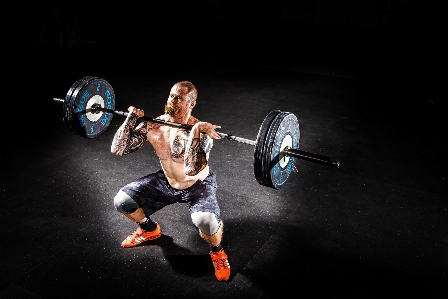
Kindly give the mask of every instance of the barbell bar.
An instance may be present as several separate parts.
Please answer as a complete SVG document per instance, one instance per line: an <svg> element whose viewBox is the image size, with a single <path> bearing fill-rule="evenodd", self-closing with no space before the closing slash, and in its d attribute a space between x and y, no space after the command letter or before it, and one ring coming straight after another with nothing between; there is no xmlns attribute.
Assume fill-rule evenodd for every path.
<svg viewBox="0 0 448 299"><path fill-rule="evenodd" d="M262 185L276 189L280 189L285 183L294 167L294 158L305 160L333 167L339 168L341 162L337 159L305 151L299 149L300 134L298 121L294 114L278 110L273 110L265 117L257 135L257 140L252 140L224 133L217 132L222 138L254 146L254 172L257 182ZM111 85L105 80L98 77L87 76L78 80L71 86L64 99L55 97L52 102L63 105L62 115L65 126L74 133L85 138L94 138L101 134L109 125L114 115L128 116L128 112L119 111L115 110L115 94ZM150 117L145 115L141 119L187 130L191 130L192 126Z"/></svg>

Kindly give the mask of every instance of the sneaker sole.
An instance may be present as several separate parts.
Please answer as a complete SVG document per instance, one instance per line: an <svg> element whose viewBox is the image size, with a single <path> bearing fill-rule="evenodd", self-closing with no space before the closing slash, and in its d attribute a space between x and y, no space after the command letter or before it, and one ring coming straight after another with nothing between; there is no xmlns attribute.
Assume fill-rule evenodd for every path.
<svg viewBox="0 0 448 299"><path fill-rule="evenodd" d="M162 234L161 231L158 235L154 236L151 237L140 243L133 245L122 245L122 247L127 248L135 247L143 244L149 241L159 238Z"/></svg>

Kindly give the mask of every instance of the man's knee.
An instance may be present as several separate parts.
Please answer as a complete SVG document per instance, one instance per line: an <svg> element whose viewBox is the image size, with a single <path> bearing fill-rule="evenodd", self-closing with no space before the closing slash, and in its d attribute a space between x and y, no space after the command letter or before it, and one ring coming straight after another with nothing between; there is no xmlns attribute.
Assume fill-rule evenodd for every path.
<svg viewBox="0 0 448 299"><path fill-rule="evenodd" d="M126 214L129 214L135 212L139 207L139 205L128 195L122 191L120 190L116 195L114 198L114 205L118 212Z"/></svg>
<svg viewBox="0 0 448 299"><path fill-rule="evenodd" d="M207 242L213 246L217 246L221 244L222 239L223 235L223 228L224 224L222 220L217 219L218 227L216 231L214 229L209 232L208 234L203 232L200 228L199 231L199 235Z"/></svg>
<svg viewBox="0 0 448 299"><path fill-rule="evenodd" d="M203 233L210 236L218 232L221 224L221 221L217 215L213 213L209 212L195 212L191 214L191 218L194 225Z"/></svg>

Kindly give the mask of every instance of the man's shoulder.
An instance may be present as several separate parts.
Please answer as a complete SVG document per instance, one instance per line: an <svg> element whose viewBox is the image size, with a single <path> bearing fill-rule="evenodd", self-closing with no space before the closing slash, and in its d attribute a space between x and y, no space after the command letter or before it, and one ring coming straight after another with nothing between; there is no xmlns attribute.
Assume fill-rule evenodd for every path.
<svg viewBox="0 0 448 299"><path fill-rule="evenodd" d="M193 116L190 116L188 123L189 125L193 125L201 121Z"/></svg>

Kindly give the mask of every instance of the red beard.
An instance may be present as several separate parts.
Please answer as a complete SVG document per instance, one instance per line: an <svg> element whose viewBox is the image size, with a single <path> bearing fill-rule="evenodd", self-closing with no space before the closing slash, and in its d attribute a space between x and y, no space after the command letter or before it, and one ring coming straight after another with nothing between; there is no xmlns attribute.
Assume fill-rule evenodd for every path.
<svg viewBox="0 0 448 299"><path fill-rule="evenodd" d="M167 103L165 106L165 114L171 115L175 115L179 110L179 108L175 106L174 106L171 104Z"/></svg>

